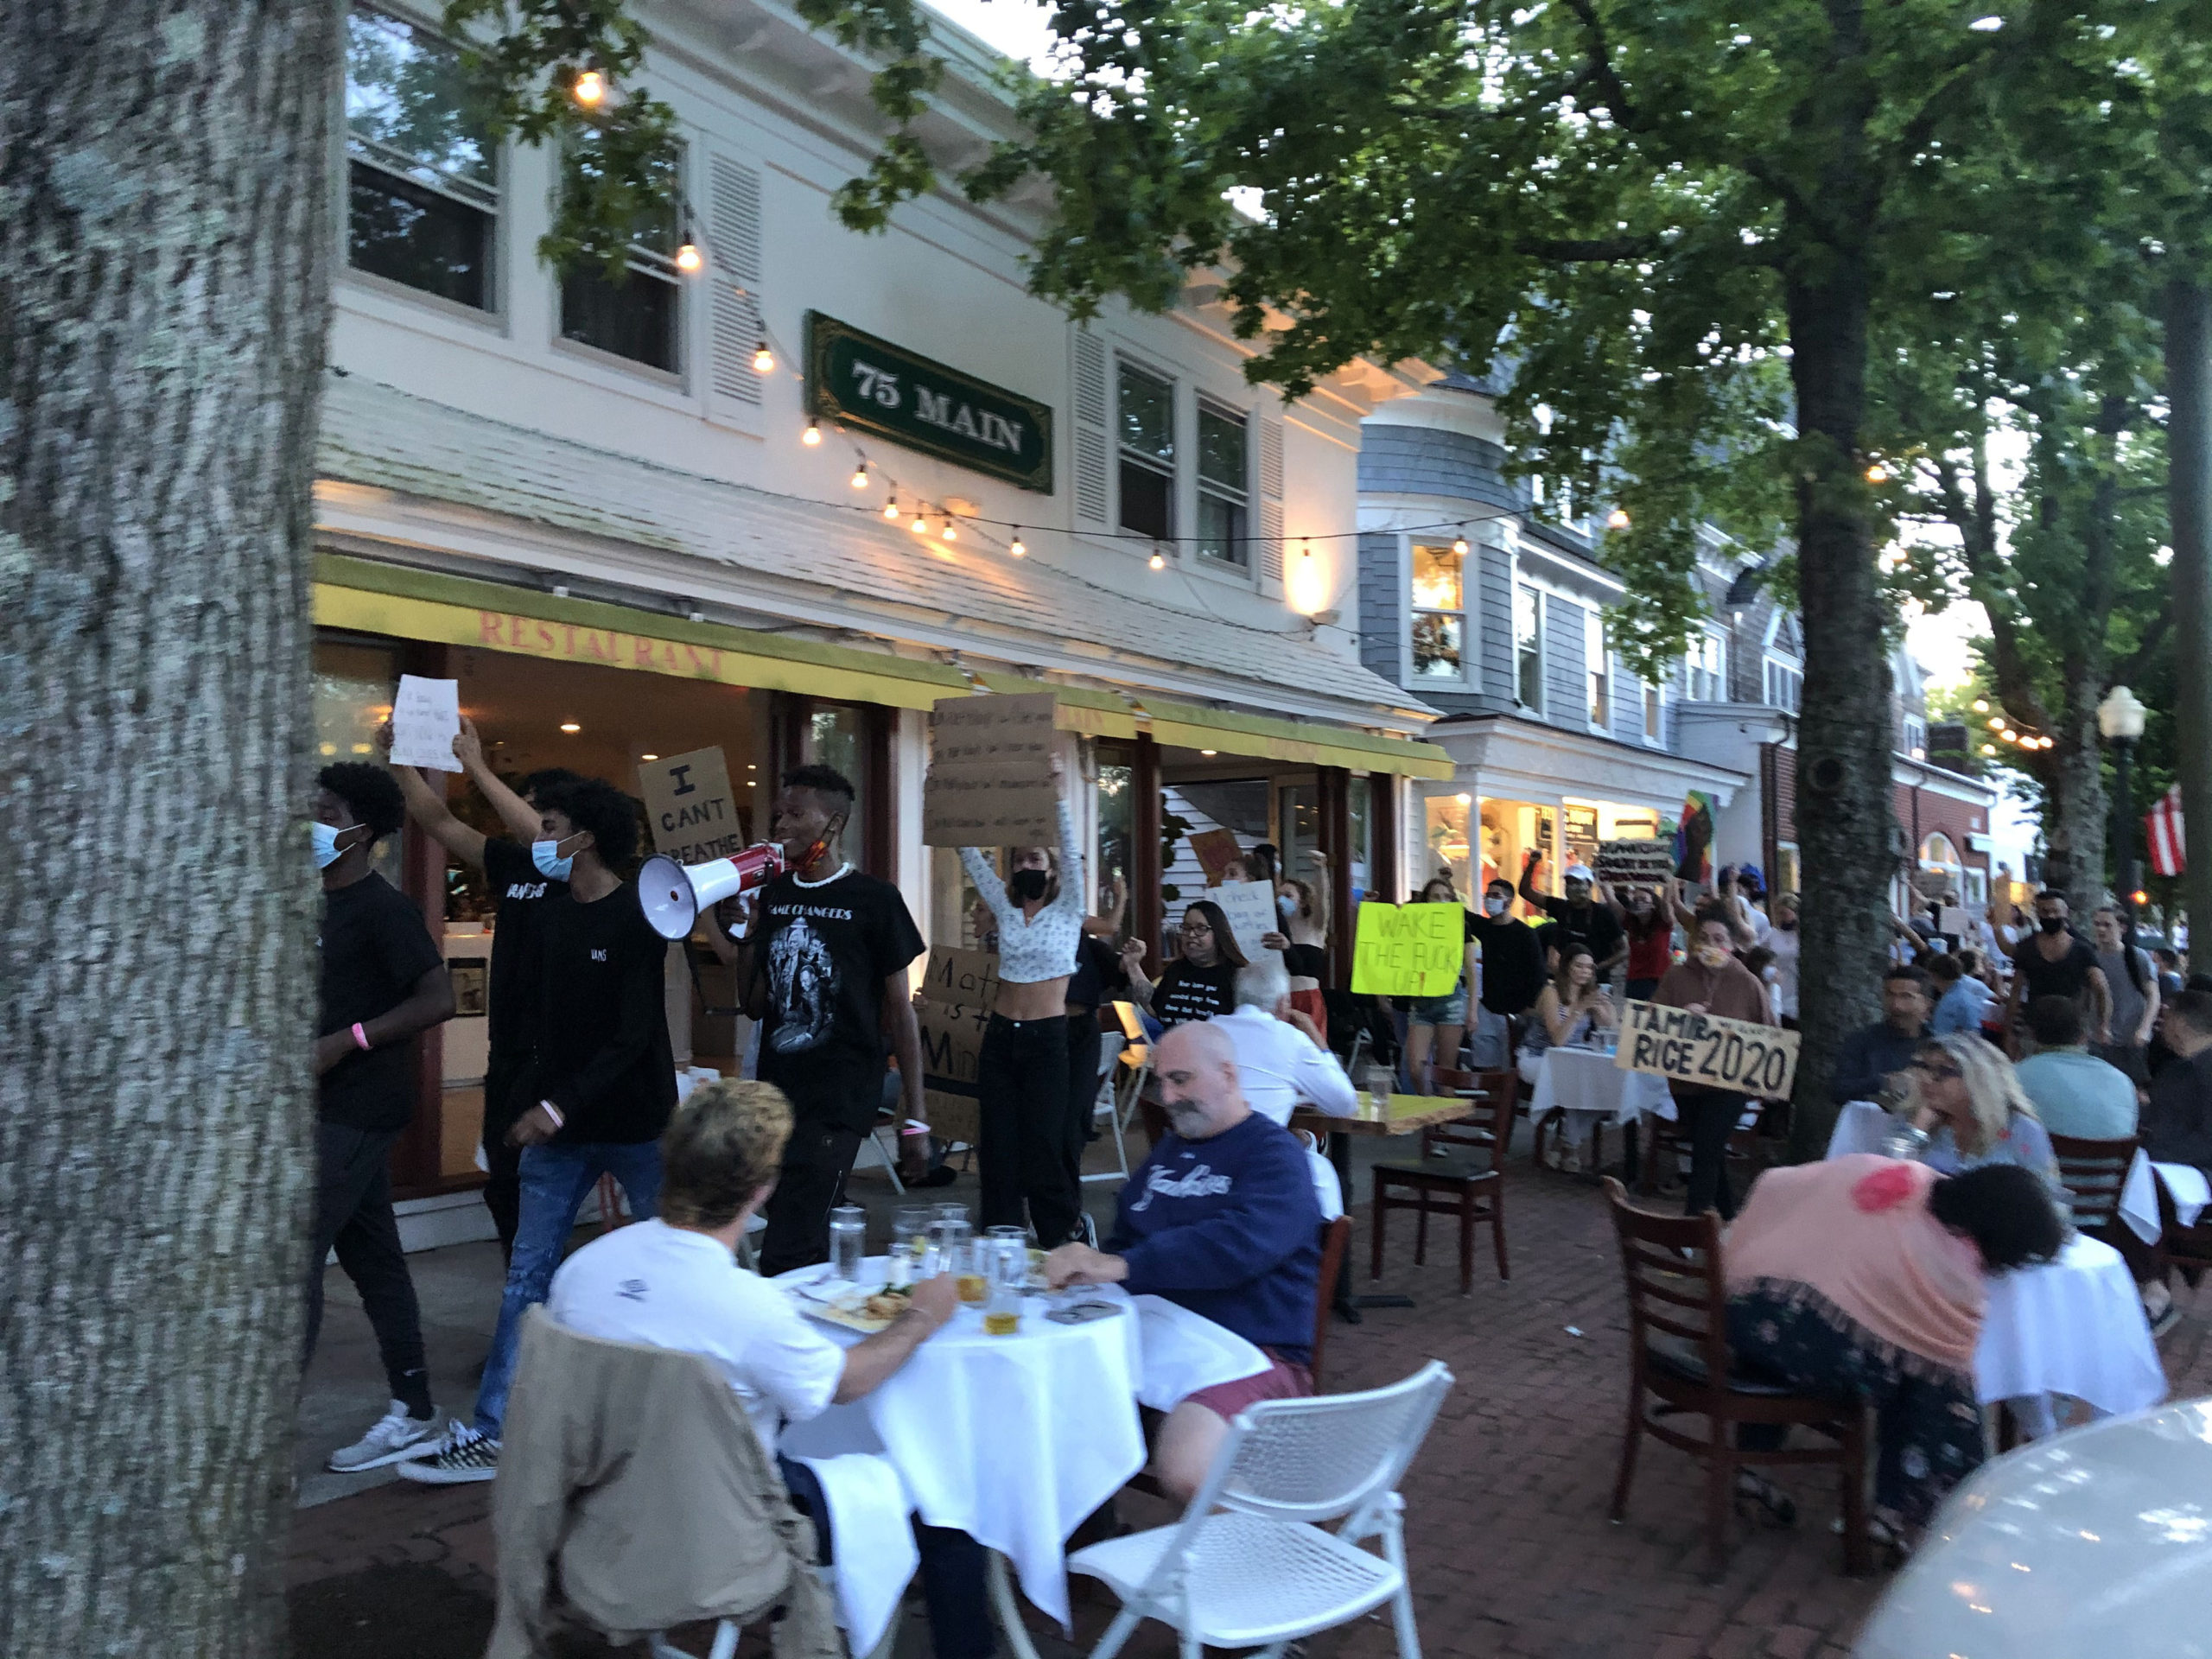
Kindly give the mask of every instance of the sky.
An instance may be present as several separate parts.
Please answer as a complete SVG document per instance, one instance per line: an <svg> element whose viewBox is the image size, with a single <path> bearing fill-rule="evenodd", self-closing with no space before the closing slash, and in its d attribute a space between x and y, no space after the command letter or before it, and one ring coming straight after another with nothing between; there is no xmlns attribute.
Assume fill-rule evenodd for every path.
<svg viewBox="0 0 2212 1659"><path fill-rule="evenodd" d="M1024 0L927 0L929 9L947 17L1009 57L1031 63L1035 67L1051 38L1047 23L1050 14L1044 6Z"/></svg>

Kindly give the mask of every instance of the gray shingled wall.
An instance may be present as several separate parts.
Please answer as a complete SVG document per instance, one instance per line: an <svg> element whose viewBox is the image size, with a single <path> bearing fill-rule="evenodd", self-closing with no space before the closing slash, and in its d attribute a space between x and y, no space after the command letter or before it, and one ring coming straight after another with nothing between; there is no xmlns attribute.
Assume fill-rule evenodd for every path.
<svg viewBox="0 0 2212 1659"><path fill-rule="evenodd" d="M1495 444L1459 432L1370 423L1363 428L1357 480L1362 493L1431 495L1465 500L1471 504L1471 518L1486 516L1473 508L1485 506L1517 510L1528 505L1527 490L1504 476L1505 451Z"/></svg>
<svg viewBox="0 0 2212 1659"><path fill-rule="evenodd" d="M1363 667L1395 684L1404 678L1402 643L1406 626L1406 611L1400 575L1400 537L1395 532L1363 532L1358 538L1358 594L1360 656Z"/></svg>
<svg viewBox="0 0 2212 1659"><path fill-rule="evenodd" d="M1510 559L1503 550L1485 545L1477 548L1480 607L1477 621L1480 653L1480 683L1487 699L1508 709L1514 705L1515 683L1512 632L1512 591Z"/></svg>

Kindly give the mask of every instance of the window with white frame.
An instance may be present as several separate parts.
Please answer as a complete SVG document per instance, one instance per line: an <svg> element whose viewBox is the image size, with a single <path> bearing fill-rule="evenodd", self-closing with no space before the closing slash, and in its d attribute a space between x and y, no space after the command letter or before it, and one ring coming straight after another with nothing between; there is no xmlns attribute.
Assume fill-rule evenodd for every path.
<svg viewBox="0 0 2212 1659"><path fill-rule="evenodd" d="M1516 583L1514 601L1514 623L1516 700L1522 707L1541 715L1544 708L1544 658L1542 635L1543 595L1535 587Z"/></svg>
<svg viewBox="0 0 2212 1659"><path fill-rule="evenodd" d="M1611 685L1609 643L1601 613L1592 609L1585 613L1585 648L1588 691L1588 721L1593 729L1605 730L1611 725Z"/></svg>
<svg viewBox="0 0 2212 1659"><path fill-rule="evenodd" d="M1198 545L1200 555L1241 569L1249 568L1249 427L1246 416L1202 397L1198 404Z"/></svg>
<svg viewBox="0 0 2212 1659"><path fill-rule="evenodd" d="M673 261L681 234L673 208L638 225L625 270L618 281L601 264L578 264L563 278L560 298L562 337L670 373L681 367L682 280ZM673 201L681 162L670 156L654 164L667 175L668 196Z"/></svg>
<svg viewBox="0 0 2212 1659"><path fill-rule="evenodd" d="M482 311L495 308L493 264L500 197L496 148L477 115L457 48L425 29L364 5L347 11L345 97L347 169L347 263L351 268Z"/></svg>
<svg viewBox="0 0 2212 1659"><path fill-rule="evenodd" d="M1683 687L1685 696L1693 702L1719 702L1726 700L1725 645L1719 634L1706 632L1692 637L1683 663Z"/></svg>
<svg viewBox="0 0 2212 1659"><path fill-rule="evenodd" d="M1451 681L1464 680L1465 670L1463 651L1465 631L1465 558L1449 544L1415 543L1412 548L1409 589L1411 617L1410 645L1412 672L1415 678Z"/></svg>
<svg viewBox="0 0 2212 1659"><path fill-rule="evenodd" d="M1770 657L1764 663L1764 700L1769 705L1793 713L1801 712L1802 682L1802 670Z"/></svg>
<svg viewBox="0 0 2212 1659"><path fill-rule="evenodd" d="M1173 538L1176 454L1174 437L1174 388L1171 382L1123 360L1118 365L1117 389L1120 529L1163 541Z"/></svg>
<svg viewBox="0 0 2212 1659"><path fill-rule="evenodd" d="M1924 760L1926 756L1926 726L1924 721L1916 716L1907 715L1902 721L1901 747L1904 752L1915 760Z"/></svg>
<svg viewBox="0 0 2212 1659"><path fill-rule="evenodd" d="M1643 689L1643 735L1647 743L1658 744L1663 741L1663 688L1659 682L1644 682Z"/></svg>

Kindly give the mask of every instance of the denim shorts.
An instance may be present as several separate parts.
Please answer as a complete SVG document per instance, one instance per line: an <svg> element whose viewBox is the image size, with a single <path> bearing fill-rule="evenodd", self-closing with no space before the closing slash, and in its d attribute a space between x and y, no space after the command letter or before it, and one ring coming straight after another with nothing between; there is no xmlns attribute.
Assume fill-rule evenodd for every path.
<svg viewBox="0 0 2212 1659"><path fill-rule="evenodd" d="M1465 1025L1466 1011L1465 982L1463 977L1449 992L1441 995L1412 1000L1407 1005L1409 1025L1432 1027Z"/></svg>

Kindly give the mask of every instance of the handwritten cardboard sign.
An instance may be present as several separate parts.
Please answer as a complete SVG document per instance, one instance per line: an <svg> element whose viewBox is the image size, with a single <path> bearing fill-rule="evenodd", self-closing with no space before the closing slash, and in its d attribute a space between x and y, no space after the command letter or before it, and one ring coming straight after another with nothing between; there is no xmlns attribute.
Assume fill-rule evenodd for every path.
<svg viewBox="0 0 2212 1659"><path fill-rule="evenodd" d="M1791 1093L1799 1053L1800 1034L1777 1027L1641 1001L1630 1001L1624 1019L1616 1059L1617 1069L1641 1071L1700 1087L1766 1098L1787 1098Z"/></svg>
<svg viewBox="0 0 2212 1659"><path fill-rule="evenodd" d="M1058 746L1053 693L941 698L931 714L932 758L924 786L924 844L932 846L1014 847L1058 844L1058 791L1050 772L1050 760Z"/></svg>
<svg viewBox="0 0 2212 1659"><path fill-rule="evenodd" d="M994 952L938 946L932 948L920 994L925 1000L958 1005L977 1005L987 1014L994 1010L998 987L998 956Z"/></svg>
<svg viewBox="0 0 2212 1659"><path fill-rule="evenodd" d="M982 1037L996 1001L998 958L995 953L939 947L932 949L916 1009L921 1035L925 1103L933 1131L940 1140L976 1145L981 1135L976 1082Z"/></svg>
<svg viewBox="0 0 2212 1659"><path fill-rule="evenodd" d="M1265 882L1233 881L1205 890L1205 898L1220 906L1230 924L1236 945L1248 962L1258 962L1269 954L1261 943L1262 936L1278 930L1280 924L1272 887Z"/></svg>
<svg viewBox="0 0 2212 1659"><path fill-rule="evenodd" d="M1674 849L1669 842L1654 838L1607 840L1599 843L1594 870L1599 880L1608 885L1664 885L1675 870Z"/></svg>
<svg viewBox="0 0 2212 1659"><path fill-rule="evenodd" d="M1218 887L1232 880L1241 878L1242 853L1233 831L1218 828L1187 836L1193 855L1198 859L1210 887Z"/></svg>
<svg viewBox="0 0 2212 1659"><path fill-rule="evenodd" d="M461 728L456 681L403 674L399 679L391 716L392 732L391 764L458 772L463 769L452 749Z"/></svg>
<svg viewBox="0 0 2212 1659"><path fill-rule="evenodd" d="M689 865L730 856L748 845L734 801L723 752L716 746L641 764L638 773L656 851Z"/></svg>
<svg viewBox="0 0 2212 1659"><path fill-rule="evenodd" d="M1365 902L1359 906L1355 942L1352 989L1357 994L1407 996L1436 996L1449 993L1460 976L1465 955L1465 912L1457 904L1419 904L1402 906Z"/></svg>

